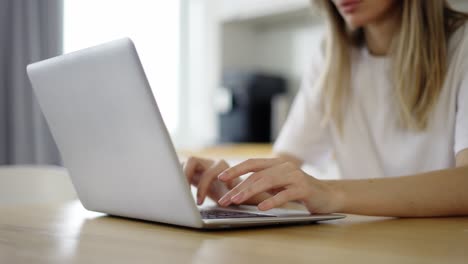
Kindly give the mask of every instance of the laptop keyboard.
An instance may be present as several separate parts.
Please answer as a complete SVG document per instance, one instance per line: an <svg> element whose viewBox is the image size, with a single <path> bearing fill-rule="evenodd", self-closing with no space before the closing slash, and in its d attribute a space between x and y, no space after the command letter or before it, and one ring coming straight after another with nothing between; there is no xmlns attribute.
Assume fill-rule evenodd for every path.
<svg viewBox="0 0 468 264"><path fill-rule="evenodd" d="M276 216L251 213L234 211L216 210L202 210L200 212L203 219L216 219L237 218L244 218L263 217L274 217Z"/></svg>

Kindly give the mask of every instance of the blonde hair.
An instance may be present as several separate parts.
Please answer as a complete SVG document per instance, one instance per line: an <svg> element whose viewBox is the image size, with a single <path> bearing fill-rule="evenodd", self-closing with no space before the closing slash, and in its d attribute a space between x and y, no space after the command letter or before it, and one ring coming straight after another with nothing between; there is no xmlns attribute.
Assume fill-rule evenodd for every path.
<svg viewBox="0 0 468 264"><path fill-rule="evenodd" d="M392 72L394 81L396 104L399 108L401 124L404 128L421 131L427 128L430 114L436 103L443 86L447 68L447 43L450 35L468 18L466 14L453 10L445 0L400 0L401 18L399 30L393 37L389 54L392 61ZM333 120L341 131L343 118L346 101L350 96L350 70L351 64L350 51L352 47L365 44L362 29L350 30L334 5L330 0L320 0L320 5L325 12L328 23L328 32L325 49L326 64L319 83L323 88L321 96L324 114L323 121L327 122Z"/></svg>

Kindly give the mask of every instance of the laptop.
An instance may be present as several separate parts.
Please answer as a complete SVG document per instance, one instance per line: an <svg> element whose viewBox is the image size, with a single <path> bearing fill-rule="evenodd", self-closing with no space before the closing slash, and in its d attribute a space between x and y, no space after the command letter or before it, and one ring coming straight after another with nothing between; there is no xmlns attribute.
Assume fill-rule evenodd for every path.
<svg viewBox="0 0 468 264"><path fill-rule="evenodd" d="M194 228L209 229L278 224L307 223L342 218L340 214L313 215L301 210L274 209L264 212L258 211L255 207L243 206L224 208L214 206L208 207L198 207L194 201L190 186L183 172L176 152L162 118L133 43L128 37L100 45L42 61L28 65L27 72L40 105L63 159L65 167L69 170L72 182L79 199L86 209L111 215L157 222Z"/></svg>

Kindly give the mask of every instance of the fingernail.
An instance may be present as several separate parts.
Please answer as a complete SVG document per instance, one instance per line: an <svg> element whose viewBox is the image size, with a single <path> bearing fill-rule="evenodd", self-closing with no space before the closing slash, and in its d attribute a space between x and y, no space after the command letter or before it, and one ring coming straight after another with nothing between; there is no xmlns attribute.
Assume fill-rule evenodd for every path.
<svg viewBox="0 0 468 264"><path fill-rule="evenodd" d="M231 202L232 201L236 203L240 202L244 196L245 195L241 192L242 193L239 193L231 198Z"/></svg>
<svg viewBox="0 0 468 264"><path fill-rule="evenodd" d="M258 205L258 209L262 211L263 211L267 210L269 206L268 202L264 202L266 201L262 202Z"/></svg>
<svg viewBox="0 0 468 264"><path fill-rule="evenodd" d="M230 200L228 196L225 196L221 198L218 202L220 205L226 205L229 200Z"/></svg>
<svg viewBox="0 0 468 264"><path fill-rule="evenodd" d="M222 173L218 176L218 179L223 180L227 179L228 176L227 173L224 172Z"/></svg>

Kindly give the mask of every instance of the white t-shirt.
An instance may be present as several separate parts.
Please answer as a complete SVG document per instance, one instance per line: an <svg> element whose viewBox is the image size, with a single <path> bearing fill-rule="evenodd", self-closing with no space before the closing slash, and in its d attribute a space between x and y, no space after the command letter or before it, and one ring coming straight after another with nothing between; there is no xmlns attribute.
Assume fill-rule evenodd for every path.
<svg viewBox="0 0 468 264"><path fill-rule="evenodd" d="M386 177L408 175L455 166L455 155L468 147L468 26L464 25L452 35L449 44L448 71L444 85L427 130L422 132L408 131L398 126L399 111L392 98L391 65L388 58L371 56L365 47L353 50L352 54L351 87L352 98L347 105L343 126L343 134L340 136L335 126L331 124L321 128L320 87L314 86L323 67L323 59L319 58L314 60L303 81L302 87L297 95L285 124L274 146L274 151L288 153L297 157L312 165L316 164L333 153L339 166L342 178L348 179Z"/></svg>

